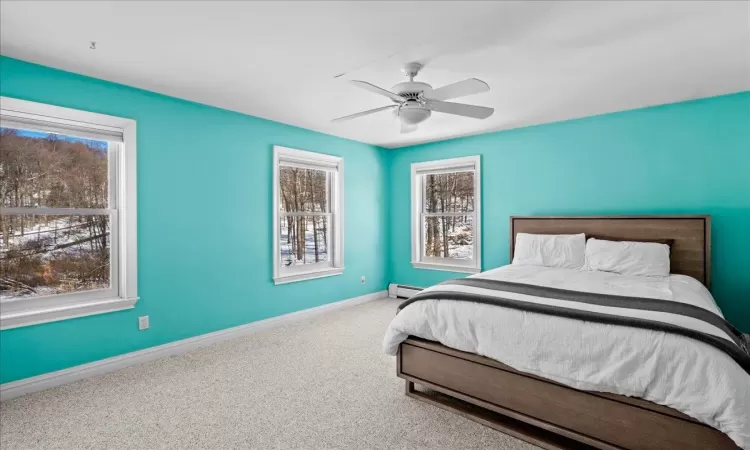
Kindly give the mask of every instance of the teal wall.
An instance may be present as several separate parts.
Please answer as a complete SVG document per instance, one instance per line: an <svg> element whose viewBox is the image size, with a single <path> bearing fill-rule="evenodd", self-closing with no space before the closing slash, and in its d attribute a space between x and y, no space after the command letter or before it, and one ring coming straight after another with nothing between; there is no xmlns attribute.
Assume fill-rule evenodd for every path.
<svg viewBox="0 0 750 450"><path fill-rule="evenodd" d="M482 154L483 224L483 267L487 269L508 263L508 219L509 215L558 214L706 213L713 214L713 292L729 320L750 332L750 111L750 92L452 140L391 151L298 128L6 58L0 56L0 95L131 118L138 120L138 163L139 301L134 310L0 331L0 382L8 382L384 289L389 281L426 286L458 274L413 269L410 264L409 170L412 162ZM345 157L345 274L339 276L278 286L272 285L271 172L273 144ZM137 316L150 315L151 329L143 332L137 330ZM365 286L358 281L363 274L369 280Z"/></svg>
<svg viewBox="0 0 750 450"><path fill-rule="evenodd" d="M388 251L386 193L388 151L373 146L52 69L4 57L0 61L0 95L137 119L138 165L139 301L133 310L0 331L0 382L7 382L92 361L385 289L388 281L385 260ZM272 279L272 148L274 144L342 156L345 160L345 273L339 276L275 286ZM150 315L151 330L137 331L137 316ZM367 285L359 284L362 275L367 276Z"/></svg>
<svg viewBox="0 0 750 450"><path fill-rule="evenodd" d="M509 259L509 215L657 214L706 213L712 215L712 289L718 303L729 320L746 332L750 332L750 92L475 136L400 149L392 153L390 160L389 208L392 217L390 235L391 281L425 287L460 274L411 268L410 259L410 163L472 155L482 156L483 270L507 264Z"/></svg>

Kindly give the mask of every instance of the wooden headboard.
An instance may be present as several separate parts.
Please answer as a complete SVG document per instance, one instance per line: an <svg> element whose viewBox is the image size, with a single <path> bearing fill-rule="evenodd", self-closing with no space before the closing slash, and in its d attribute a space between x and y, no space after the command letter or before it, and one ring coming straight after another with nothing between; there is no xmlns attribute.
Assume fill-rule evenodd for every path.
<svg viewBox="0 0 750 450"><path fill-rule="evenodd" d="M613 239L638 241L643 240L657 240L661 239L673 241L670 254L671 273L689 275L700 281L709 289L711 284L711 227L709 215L675 215L663 216L511 216L510 221L510 256L512 261L514 250L516 233L553 234L569 234L584 233L588 236L605 236Z"/></svg>

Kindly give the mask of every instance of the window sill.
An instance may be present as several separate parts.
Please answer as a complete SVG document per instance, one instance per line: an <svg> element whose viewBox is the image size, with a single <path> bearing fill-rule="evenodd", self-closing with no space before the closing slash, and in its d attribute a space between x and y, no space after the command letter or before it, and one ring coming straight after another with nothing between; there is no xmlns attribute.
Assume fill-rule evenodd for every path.
<svg viewBox="0 0 750 450"><path fill-rule="evenodd" d="M412 267L419 269L423 269L443 271L462 273L477 273L481 272L481 268L477 268L468 266L445 264L434 263L418 262L412 262Z"/></svg>
<svg viewBox="0 0 750 450"><path fill-rule="evenodd" d="M343 274L344 268L342 267L338 267L334 268L328 268L321 270L296 274L287 275L274 278L274 284L278 285L307 280L326 277L334 276Z"/></svg>
<svg viewBox="0 0 750 450"><path fill-rule="evenodd" d="M44 307L34 307L33 300L29 302L28 308L16 308L11 312L4 312L0 303L0 330L3 330L75 318L129 309L133 309L139 297L131 297L129 298L99 299L85 300L64 305Z"/></svg>

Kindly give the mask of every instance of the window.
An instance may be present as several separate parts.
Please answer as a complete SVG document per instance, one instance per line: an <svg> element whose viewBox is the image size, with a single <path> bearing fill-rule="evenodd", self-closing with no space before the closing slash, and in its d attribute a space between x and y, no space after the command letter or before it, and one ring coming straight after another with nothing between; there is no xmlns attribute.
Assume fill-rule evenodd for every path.
<svg viewBox="0 0 750 450"><path fill-rule="evenodd" d="M480 272L481 268L480 161L479 156L468 157L412 164L412 265L417 268L463 272Z"/></svg>
<svg viewBox="0 0 750 450"><path fill-rule="evenodd" d="M335 275L343 273L342 185L343 175L343 159L338 157L274 146L274 266L273 279L276 284Z"/></svg>
<svg viewBox="0 0 750 450"><path fill-rule="evenodd" d="M9 328L131 308L137 302L137 272L135 164L135 121L9 98L0 97L0 329Z"/></svg>

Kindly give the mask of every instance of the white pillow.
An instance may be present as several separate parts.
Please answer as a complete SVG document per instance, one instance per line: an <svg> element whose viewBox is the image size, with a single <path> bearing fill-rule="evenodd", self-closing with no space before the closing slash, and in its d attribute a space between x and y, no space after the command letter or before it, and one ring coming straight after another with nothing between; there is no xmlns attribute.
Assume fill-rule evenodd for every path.
<svg viewBox="0 0 750 450"><path fill-rule="evenodd" d="M562 268L579 269L584 265L586 240L584 234L566 235L552 235L517 233L512 264L517 265L531 265Z"/></svg>
<svg viewBox="0 0 750 450"><path fill-rule="evenodd" d="M668 276L670 272L670 248L667 244L629 241L610 241L590 238L586 244L586 261L589 270L619 273L625 275L650 276Z"/></svg>

